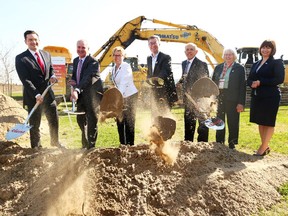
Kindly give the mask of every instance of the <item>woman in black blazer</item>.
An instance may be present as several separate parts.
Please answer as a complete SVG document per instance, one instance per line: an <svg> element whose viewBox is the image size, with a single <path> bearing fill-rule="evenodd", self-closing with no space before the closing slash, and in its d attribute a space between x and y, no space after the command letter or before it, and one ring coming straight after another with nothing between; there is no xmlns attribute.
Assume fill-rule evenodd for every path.
<svg viewBox="0 0 288 216"><path fill-rule="evenodd" d="M274 59L274 55L276 52L276 45L274 41L270 40L265 40L260 47L260 54L263 58L253 64L249 75L247 81L247 85L252 88L251 94L250 117L250 122L258 124L259 131L262 143L254 155L257 156L264 156L270 152L269 143L274 133L274 129L277 115L281 98L281 93L279 88L279 84L283 83L285 74L284 64L282 59Z"/></svg>
<svg viewBox="0 0 288 216"><path fill-rule="evenodd" d="M223 53L224 63L217 65L212 76L212 80L218 85L220 93L218 97L218 105L217 116L227 123L229 133L228 142L230 149L234 149L237 143L238 145L240 112L244 111L245 102L246 96L246 83L245 70L243 66L236 62L237 57L235 51L232 49L225 49ZM216 135L216 141L224 144L225 140L225 128L222 130L217 130Z"/></svg>

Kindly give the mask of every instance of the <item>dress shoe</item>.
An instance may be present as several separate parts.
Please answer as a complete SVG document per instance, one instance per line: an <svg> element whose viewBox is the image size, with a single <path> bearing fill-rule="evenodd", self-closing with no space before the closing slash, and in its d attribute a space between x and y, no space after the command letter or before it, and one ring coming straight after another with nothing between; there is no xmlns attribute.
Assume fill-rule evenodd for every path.
<svg viewBox="0 0 288 216"><path fill-rule="evenodd" d="M235 149L235 145L233 143L229 143L229 149L233 149L231 150Z"/></svg>
<svg viewBox="0 0 288 216"><path fill-rule="evenodd" d="M43 149L42 148L41 144L40 146L31 147L33 148L31 149L39 150Z"/></svg>
<svg viewBox="0 0 288 216"><path fill-rule="evenodd" d="M264 156L270 153L270 149L268 146L265 151L261 154L257 153L257 152L252 155L254 156Z"/></svg>
<svg viewBox="0 0 288 216"><path fill-rule="evenodd" d="M52 145L54 146L61 149L66 149L66 148L63 144L59 143L55 144L57 145Z"/></svg>

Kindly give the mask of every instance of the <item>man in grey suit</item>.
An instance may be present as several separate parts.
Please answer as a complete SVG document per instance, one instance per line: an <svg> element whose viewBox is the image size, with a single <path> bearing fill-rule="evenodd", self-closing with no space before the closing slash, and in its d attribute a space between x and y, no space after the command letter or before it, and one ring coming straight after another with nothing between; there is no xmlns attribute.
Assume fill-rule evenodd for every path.
<svg viewBox="0 0 288 216"><path fill-rule="evenodd" d="M27 105L29 114L36 102L40 103L39 107L35 110L33 114L29 120L29 124L33 126L30 130L30 142L32 148L41 148L40 136L40 132L39 127L40 127L41 119L42 112L44 112L48 121L52 146L63 147L59 142L59 138L58 134L59 126L57 107L54 94L52 89L50 88L48 92L43 99L41 95L49 84L49 83L53 83L58 81L54 73L51 61L51 57L49 53L43 50L39 50L39 36L35 31L31 30L27 30L24 34L25 43L28 47L28 49L22 53L16 56L16 60L15 64L18 75L24 87L23 96L23 100L24 106Z"/></svg>

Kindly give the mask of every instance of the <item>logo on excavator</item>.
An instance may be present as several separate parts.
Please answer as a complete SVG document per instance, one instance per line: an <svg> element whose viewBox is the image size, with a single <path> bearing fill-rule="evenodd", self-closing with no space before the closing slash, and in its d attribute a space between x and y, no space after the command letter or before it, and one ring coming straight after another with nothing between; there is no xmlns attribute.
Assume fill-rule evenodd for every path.
<svg viewBox="0 0 288 216"><path fill-rule="evenodd" d="M155 34L157 35L162 39L179 39L179 36L177 35L172 34L168 35L162 34Z"/></svg>
<svg viewBox="0 0 288 216"><path fill-rule="evenodd" d="M190 34L192 33L186 32L182 32L184 33L180 35L180 37L187 38L192 35Z"/></svg>
<svg viewBox="0 0 288 216"><path fill-rule="evenodd" d="M179 37L179 35L171 34L166 34L168 35L162 34L156 34L162 39L173 39L178 40L180 38L187 38L191 36L191 33L187 32L183 32L182 35L181 33Z"/></svg>

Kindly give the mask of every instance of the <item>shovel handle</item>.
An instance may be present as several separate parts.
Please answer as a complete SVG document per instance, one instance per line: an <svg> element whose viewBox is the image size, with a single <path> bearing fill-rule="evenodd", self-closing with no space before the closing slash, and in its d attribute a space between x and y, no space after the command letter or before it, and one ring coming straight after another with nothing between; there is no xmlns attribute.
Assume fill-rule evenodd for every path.
<svg viewBox="0 0 288 216"><path fill-rule="evenodd" d="M34 112L40 104L40 102L36 102L36 103L28 115L24 123L24 124L28 124L28 122L30 118ZM46 88L42 94L41 97L44 98L48 91L56 82L55 82L53 83L52 83L46 87Z"/></svg>
<svg viewBox="0 0 288 216"><path fill-rule="evenodd" d="M75 112L75 101L76 100L72 99L72 112Z"/></svg>
<svg viewBox="0 0 288 216"><path fill-rule="evenodd" d="M196 109L197 112L202 115L201 117L205 119L209 118L208 117L207 114L203 113L201 113L200 108L199 106L191 96L186 92L185 91L185 95L187 98L193 105Z"/></svg>

